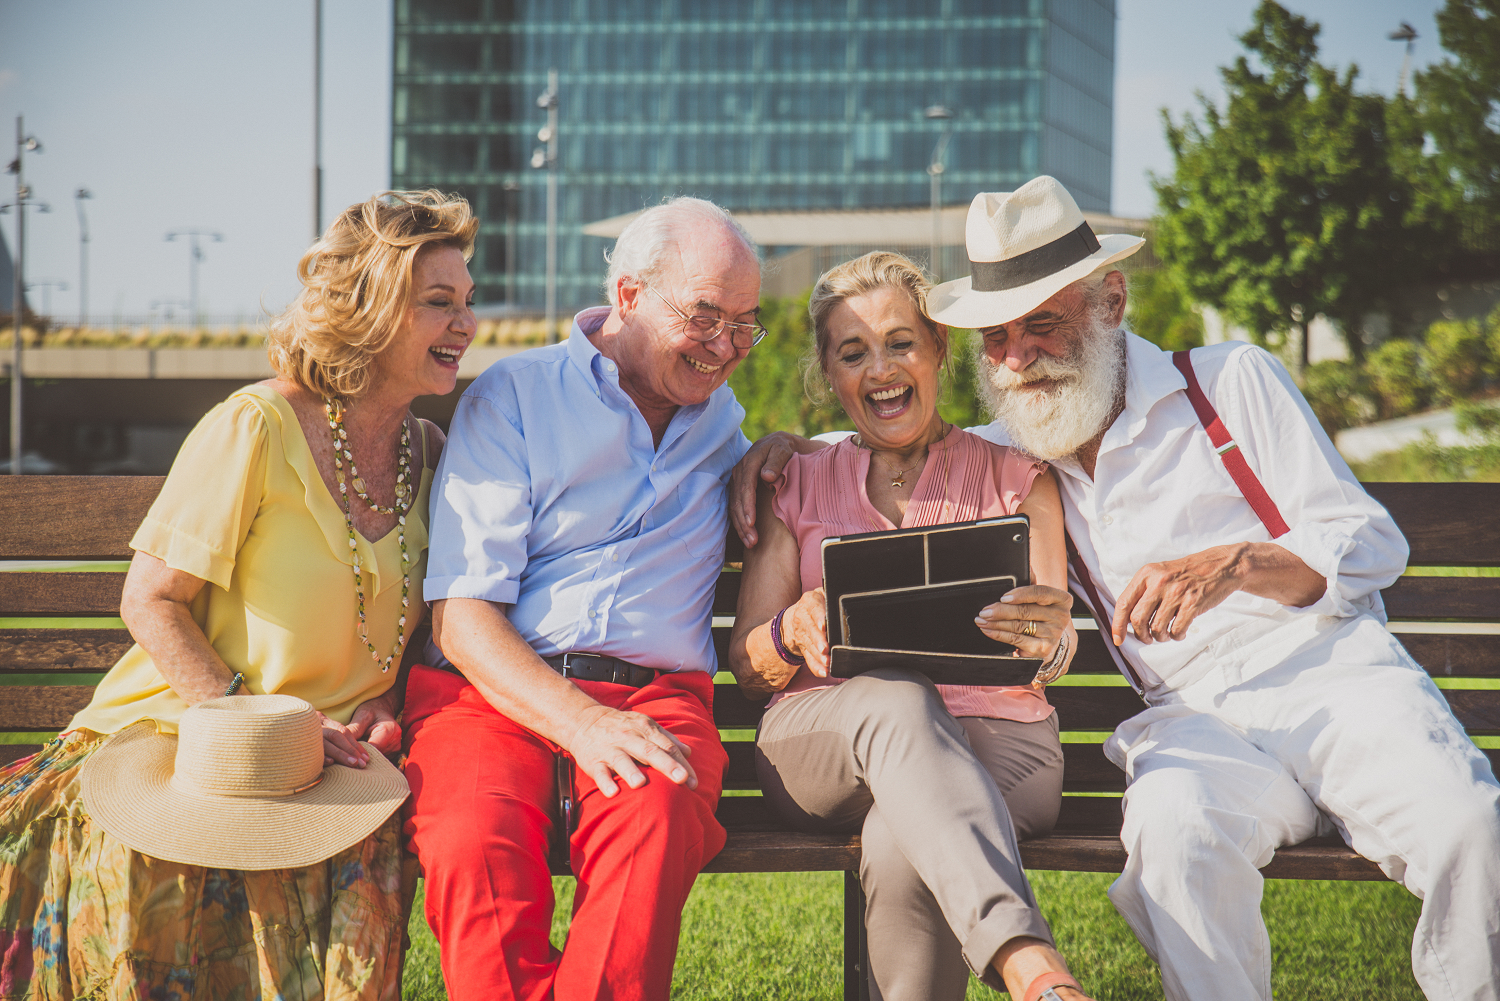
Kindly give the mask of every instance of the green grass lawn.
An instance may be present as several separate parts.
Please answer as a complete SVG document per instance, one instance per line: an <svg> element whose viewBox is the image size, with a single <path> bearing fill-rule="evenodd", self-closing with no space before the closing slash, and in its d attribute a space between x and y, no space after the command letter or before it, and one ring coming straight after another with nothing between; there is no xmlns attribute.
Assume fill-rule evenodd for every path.
<svg viewBox="0 0 1500 1001"><path fill-rule="evenodd" d="M710 874L701 876L687 905L672 998L711 1001L842 998L842 875L837 873ZM1277 967L1272 984L1279 1001L1422 1001L1410 971L1410 943L1420 903L1399 886L1387 883L1355 883L1267 880L1264 907ZM1111 875L1046 871L1029 873L1043 910L1073 971L1099 1001L1143 1001L1162 998L1158 971L1105 896ZM423 916L420 890L409 929L412 941L403 984L404 1001L445 999L436 946ZM572 880L555 879L559 902L553 926L553 942L562 945L571 904ZM968 999L999 996L971 978Z"/></svg>

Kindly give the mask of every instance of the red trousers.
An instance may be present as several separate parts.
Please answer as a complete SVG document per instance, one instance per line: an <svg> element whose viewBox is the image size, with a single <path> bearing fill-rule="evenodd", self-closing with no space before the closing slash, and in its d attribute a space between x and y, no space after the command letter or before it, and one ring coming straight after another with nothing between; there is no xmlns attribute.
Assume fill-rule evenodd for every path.
<svg viewBox="0 0 1500 1001"><path fill-rule="evenodd" d="M604 682L575 681L584 692L605 705L650 716L690 748L699 788L691 791L650 770L646 786L606 799L589 776L578 770L571 864L577 880L572 921L565 950L559 952L548 942L554 901L546 854L556 813L555 745L498 713L469 682L451 673L418 666L411 673L406 701L408 800L406 830L426 873L425 915L440 945L443 976L452 1001L627 999L668 999L683 907L700 868L723 848L726 834L714 816L727 759L711 715L712 677L704 672L665 674L641 690Z"/></svg>

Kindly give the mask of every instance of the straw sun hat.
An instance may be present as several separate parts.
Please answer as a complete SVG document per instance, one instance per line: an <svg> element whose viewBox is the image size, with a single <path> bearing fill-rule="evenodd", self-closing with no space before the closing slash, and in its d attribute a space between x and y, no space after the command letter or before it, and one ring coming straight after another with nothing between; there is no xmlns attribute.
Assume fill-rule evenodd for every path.
<svg viewBox="0 0 1500 1001"><path fill-rule="evenodd" d="M336 764L324 768L321 724L311 704L286 694L214 698L185 711L177 735L158 733L152 720L143 720L114 735L90 757L82 772L82 799L92 820L128 847L154 858L215 868L257 870L301 867L323 861L367 837L399 807L409 793L405 777L373 747L364 770Z"/></svg>
<svg viewBox="0 0 1500 1001"><path fill-rule="evenodd" d="M928 315L936 322L962 328L989 327L1007 323L1034 310L1060 290L1105 265L1132 255L1144 244L1145 239L1117 233L1096 237L1068 191L1051 176L1040 176L1011 193L980 193L973 198L966 222L966 245L972 276L935 286L927 296Z"/></svg>

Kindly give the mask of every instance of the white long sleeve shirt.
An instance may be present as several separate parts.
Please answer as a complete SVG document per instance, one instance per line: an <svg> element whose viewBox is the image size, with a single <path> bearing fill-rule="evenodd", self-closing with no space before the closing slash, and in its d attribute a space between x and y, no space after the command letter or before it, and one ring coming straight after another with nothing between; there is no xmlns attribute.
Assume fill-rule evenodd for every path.
<svg viewBox="0 0 1500 1001"><path fill-rule="evenodd" d="M1265 351L1247 344L1231 342L1193 351L1193 364L1200 384L1291 530L1275 541L1326 578L1326 591L1314 604L1296 609L1240 591L1198 618L1182 640L1143 644L1128 632L1121 651L1137 672L1149 696L1159 686L1175 689L1201 678L1216 665L1235 664L1237 676L1249 677L1326 633L1333 619L1369 613L1385 621L1379 592L1403 572L1410 549L1387 512L1363 490L1280 363ZM1126 407L1104 436L1092 480L1073 458L1054 463L1064 501L1066 526L1106 608L1094 610L1107 630L1118 596L1142 565L1185 557L1217 545L1273 540L1230 476L1190 404L1183 375L1173 366L1170 353L1127 333ZM995 424L971 430L993 442L1010 444L1003 426Z"/></svg>

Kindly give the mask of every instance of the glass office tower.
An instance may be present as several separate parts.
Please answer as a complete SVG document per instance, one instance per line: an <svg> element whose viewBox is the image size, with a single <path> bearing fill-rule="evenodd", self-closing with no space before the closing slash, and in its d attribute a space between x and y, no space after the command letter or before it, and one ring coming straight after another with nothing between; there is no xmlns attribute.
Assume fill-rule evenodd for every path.
<svg viewBox="0 0 1500 1001"><path fill-rule="evenodd" d="M966 204L980 190L1009 190L1041 172L1059 177L1085 210L1110 210L1115 0L395 0L392 174L396 188L436 187L467 194L484 222L473 269L481 302L540 308L544 289L546 171L529 167L547 113L536 105L552 67L560 76L558 301L563 311L599 301L606 240L580 233L586 223L641 209L674 194L691 194L739 211L917 207L930 204L928 164L944 129L952 129L942 182L943 204ZM926 116L935 104L951 110L948 120Z"/></svg>

